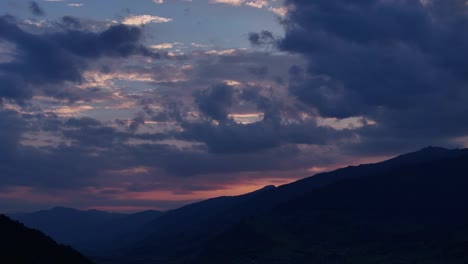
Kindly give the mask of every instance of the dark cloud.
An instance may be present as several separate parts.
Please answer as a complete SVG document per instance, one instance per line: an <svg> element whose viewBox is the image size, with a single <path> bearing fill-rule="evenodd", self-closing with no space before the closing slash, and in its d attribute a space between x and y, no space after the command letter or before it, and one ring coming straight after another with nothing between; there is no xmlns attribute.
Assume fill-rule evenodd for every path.
<svg viewBox="0 0 468 264"><path fill-rule="evenodd" d="M64 119L53 116L37 115L21 115L15 112L1 111L0 122L5 125L0 132L0 142L2 146L0 165L1 174L0 188L26 186L42 192L49 191L79 191L90 187L106 189L108 187L120 188L122 192L129 191L138 191L139 185L145 185L152 190L173 190L179 192L194 191L194 184L203 185L204 190L218 189L226 182L236 182L236 174L258 172L257 178L264 171L306 170L312 162L318 164L329 164L332 159L324 156L310 157L293 144L299 143L312 144L321 144L331 131L326 129L315 131L313 127L298 124L276 128L269 127L270 123L260 123L249 125L230 123L223 126L187 127L187 133L178 134L174 132L145 134L121 131L90 118L76 118ZM30 134L45 131L55 134L62 143L44 145L26 145L21 141ZM205 144L186 147L177 147L160 141L169 138L201 142ZM133 186L128 186L128 176L119 176L118 172L128 170L133 168L147 168L148 173L131 172ZM129 143L130 140L145 140L145 143L135 144ZM157 177L164 177L164 181L160 182ZM231 176L219 176L223 174L231 174ZM330 137L338 138L331 133ZM42 140L40 135L36 141ZM175 182L182 186L174 186ZM199 179L204 179L202 184Z"/></svg>
<svg viewBox="0 0 468 264"><path fill-rule="evenodd" d="M241 90L225 85L218 85L195 95L199 110L210 119L200 122L181 122L183 131L181 135L184 140L196 141L205 143L210 152L219 154L240 153L254 153L289 145L301 144L314 145L324 145L331 140L336 142L343 138L351 135L352 131L345 130L337 131L331 128L319 127L314 119L303 120L300 116L301 109L261 94L261 90L254 87L247 87ZM261 120L247 124L238 123L229 115L234 104L238 104L241 102L254 104L256 110L261 112L263 116ZM219 121L218 123L211 121Z"/></svg>
<svg viewBox="0 0 468 264"><path fill-rule="evenodd" d="M29 4L29 9L32 14L38 16L43 16L45 15L45 11L42 8L37 2L33 1L32 0Z"/></svg>
<svg viewBox="0 0 468 264"><path fill-rule="evenodd" d="M1 186L21 186L49 188L53 189L58 188L74 188L85 184L86 180L96 175L98 164L87 149L73 145L68 146L63 145L44 147L43 148L34 146L24 145L23 141L29 133L33 133L37 132L50 130L54 132L60 131L62 123L53 117L22 115L15 112L7 111L0 111L0 122L2 126L0 133L0 142L2 149L0 156Z"/></svg>
<svg viewBox="0 0 468 264"><path fill-rule="evenodd" d="M19 118L15 112L9 111L0 111L0 124L2 124L2 128L0 130L0 145L2 146L2 150L0 152L0 165L4 168L8 165L11 158L15 153L21 136L21 132L27 124L23 120Z"/></svg>
<svg viewBox="0 0 468 264"><path fill-rule="evenodd" d="M249 33L248 35L248 39L252 45L257 46L274 45L276 42L277 41L275 37L272 32L266 31L262 31L259 33Z"/></svg>
<svg viewBox="0 0 468 264"><path fill-rule="evenodd" d="M129 130L132 131L137 131L140 126L145 124L145 115L141 112L137 114L137 116L132 119L130 124L129 126Z"/></svg>
<svg viewBox="0 0 468 264"><path fill-rule="evenodd" d="M220 153L181 152L166 156L165 163L161 165L169 173L174 176L185 177L190 177L205 175L213 175L218 177L211 179L212 186L221 185L226 181L232 180L225 175L224 178L219 178L220 175L227 174L238 174L250 172L270 171L284 171L290 169L297 169L305 166L304 161L301 157L301 153L297 148L290 146L266 150L262 152L262 156L251 153L225 153L225 155L220 155ZM284 154L297 159L295 162L284 162ZM184 160L184 166L180 166L180 160Z"/></svg>
<svg viewBox="0 0 468 264"><path fill-rule="evenodd" d="M61 18L61 24L67 28L78 29L82 27L80 20L70 16L65 16Z"/></svg>
<svg viewBox="0 0 468 264"><path fill-rule="evenodd" d="M187 140L194 140L205 143L212 153L255 153L270 149L278 148L284 145L293 144L315 144L319 145L327 143L330 140L338 141L341 137L347 135L347 132L337 132L332 129L322 128L317 127L313 122L303 122L295 124L278 124L274 122L265 121L249 124L240 124L230 121L230 122L217 125L209 123L204 123L188 124L184 126L185 132L182 137Z"/></svg>
<svg viewBox="0 0 468 264"><path fill-rule="evenodd" d="M207 54L201 51L172 58L170 63L153 64L149 62L121 63L123 59L136 55L155 57L141 44L143 40L142 29L120 25L104 26L104 21L93 31L94 22L67 16L51 25L52 29L34 32L10 17L0 17L0 39L13 44L18 52L12 60L0 64L0 97L23 103L20 111L0 111L0 145L4 147L0 153L0 188L26 186L43 192L62 190L88 195L99 205L150 205L154 200L115 200L116 195L123 197L130 192L169 191L181 195L202 191L218 190L246 179L255 180L264 179L265 175L298 178L337 164L343 165L370 156L395 154L429 145L455 146L453 140L468 134L467 77L466 57L468 50L466 8L463 1L430 1L423 5L418 0L360 1L331 0L289 0L288 4L295 5L283 22L287 33L281 39L266 31L248 35L254 47L275 46L286 52L272 53L239 50L225 55ZM135 89L133 80L116 80L112 103L101 101L91 106L115 110L109 122L86 118L66 118L38 109L29 109L29 99L36 95L55 96L53 107L74 106L59 98L83 100L83 91L69 88L69 84L80 84L83 80L83 72L88 70L109 74L136 76L139 83ZM90 102L99 99L97 86L84 97ZM260 116L251 123L237 120L236 115ZM348 127L340 122L349 117L358 118ZM74 204L91 204L85 198Z"/></svg>
<svg viewBox="0 0 468 264"><path fill-rule="evenodd" d="M66 127L72 127L76 128L87 127L98 127L102 125L102 123L94 119L88 117L84 117L82 118L71 118L69 119L64 123Z"/></svg>
<svg viewBox="0 0 468 264"><path fill-rule="evenodd" d="M379 145L383 148L404 151L417 146L435 144L450 146L455 138L468 134L468 129L461 120L468 118L467 98L468 70L468 38L465 33L468 29L467 7L464 1L453 0L443 1L438 0L428 1L413 0L393 1L381 1L365 0L361 1L329 0L306 1L302 0L290 0L286 2L293 7L283 22L286 30L285 37L277 43L281 50L303 55L309 61L304 73L300 68L293 68L290 72L290 93L303 103L317 109L323 117L342 118L357 116L364 116L378 123L361 130L361 144L352 149ZM260 33L249 38L255 44L263 44L262 38L270 39L269 34Z"/></svg>
<svg viewBox="0 0 468 264"><path fill-rule="evenodd" d="M256 152L267 149L275 148L280 146L282 142L276 131L270 124L260 123L246 125L238 124L232 121L227 124L214 125L210 123L205 123L189 124L185 125L186 132L185 135L186 139L204 142L212 153L243 153Z"/></svg>
<svg viewBox="0 0 468 264"><path fill-rule="evenodd" d="M266 77L268 75L269 69L267 66L263 65L264 66L256 66L250 67L247 69L249 73L253 74L253 75L257 76L262 79Z"/></svg>
<svg viewBox="0 0 468 264"><path fill-rule="evenodd" d="M258 82L258 80L274 81L278 78L287 78L287 71L290 66L303 63L303 59L299 56L290 54L276 55L263 52L239 52L232 56L225 56L209 57L195 58L193 69L187 72L190 78L192 83L200 82L204 87L227 80L233 80L241 82Z"/></svg>
<svg viewBox="0 0 468 264"><path fill-rule="evenodd" d="M82 72L87 69L92 61L105 57L110 58L125 58L132 55L142 55L149 56L150 52L140 44L142 33L140 28L121 25L111 26L107 30L95 33L90 31L68 30L51 33L33 34L25 31L15 24L13 19L8 17L0 17L0 39L13 43L18 51L14 61L0 64L0 97L21 101L29 98L35 94L41 93L60 98L74 99L73 92L62 88L60 84L67 82L78 83L82 81Z"/></svg>
<svg viewBox="0 0 468 264"><path fill-rule="evenodd" d="M201 112L202 113L212 119L218 121L224 121L228 119L229 109L233 103L233 97L234 95L233 88L225 84L219 84L221 85L216 85L207 90L200 91L195 94L195 100Z"/></svg>
<svg viewBox="0 0 468 264"><path fill-rule="evenodd" d="M46 38L57 44L61 48L69 52L74 55L85 58L116 57L127 57L131 55L144 55L148 56L152 54L139 42L142 40L142 32L141 28L122 25L115 25L102 32L98 33L74 30L47 35Z"/></svg>

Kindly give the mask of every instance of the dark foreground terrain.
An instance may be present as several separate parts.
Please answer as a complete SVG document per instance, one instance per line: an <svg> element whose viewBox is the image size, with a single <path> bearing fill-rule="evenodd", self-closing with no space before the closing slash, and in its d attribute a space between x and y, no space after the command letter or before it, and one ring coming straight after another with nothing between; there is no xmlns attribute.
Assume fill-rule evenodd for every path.
<svg viewBox="0 0 468 264"><path fill-rule="evenodd" d="M452 150L430 147L416 152L403 155L381 163L349 167L321 174L279 187L270 186L249 194L233 197L221 197L204 201L163 213L142 218L115 239L98 244L91 255L100 263L191 263L195 264L228 263L238 264L251 263L267 264L286 263L351 263L362 264L445 263L456 264L468 263L468 212L466 208L468 201L468 150ZM98 232L107 232L104 228Z"/></svg>
<svg viewBox="0 0 468 264"><path fill-rule="evenodd" d="M3 215L0 215L0 263L11 264L83 264L92 264L92 262L76 251L69 247L57 244L56 242L39 231L27 228L22 224L11 219Z"/></svg>

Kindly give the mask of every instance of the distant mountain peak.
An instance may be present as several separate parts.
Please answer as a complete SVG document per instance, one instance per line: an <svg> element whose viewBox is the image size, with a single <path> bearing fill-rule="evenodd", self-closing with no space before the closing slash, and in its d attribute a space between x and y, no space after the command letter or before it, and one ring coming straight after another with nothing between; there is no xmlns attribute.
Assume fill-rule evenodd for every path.
<svg viewBox="0 0 468 264"><path fill-rule="evenodd" d="M245 195L254 194L255 194L267 191L274 189L278 188L277 187L273 185L269 185L265 186L259 189Z"/></svg>
<svg viewBox="0 0 468 264"><path fill-rule="evenodd" d="M432 146L428 146L426 147L425 147L418 151L416 152L426 152L443 151L448 151L450 150L442 147Z"/></svg>
<svg viewBox="0 0 468 264"><path fill-rule="evenodd" d="M256 191L262 191L267 190L274 189L277 187L274 185L268 185Z"/></svg>
<svg viewBox="0 0 468 264"><path fill-rule="evenodd" d="M428 162L432 161L467 154L468 150L464 149L447 149L442 147L428 146L417 151L404 154L396 157L387 161L392 163L395 162L401 162L405 163L412 162Z"/></svg>
<svg viewBox="0 0 468 264"><path fill-rule="evenodd" d="M56 206L52 208L47 210L40 210L43 211L50 211L61 212L59 211L66 212L74 212L78 211L77 209L65 207L60 206Z"/></svg>

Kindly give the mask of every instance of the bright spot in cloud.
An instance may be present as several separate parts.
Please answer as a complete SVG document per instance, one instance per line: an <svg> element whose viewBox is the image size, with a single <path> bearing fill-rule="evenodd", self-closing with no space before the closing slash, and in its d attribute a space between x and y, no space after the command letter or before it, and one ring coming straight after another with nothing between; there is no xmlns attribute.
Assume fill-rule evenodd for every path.
<svg viewBox="0 0 468 264"><path fill-rule="evenodd" d="M130 16L126 17L122 23L126 25L137 26L143 25L151 23L167 23L172 21L174 19L170 18L166 18L157 16L145 15L133 15L135 16Z"/></svg>
<svg viewBox="0 0 468 264"><path fill-rule="evenodd" d="M161 50L162 49L169 49L173 48L174 44L170 43L160 43L162 44L151 45L150 48L155 49Z"/></svg>
<svg viewBox="0 0 468 264"><path fill-rule="evenodd" d="M245 1L246 0L211 0L211 3L216 3L225 4L229 5L238 6L242 5Z"/></svg>
<svg viewBox="0 0 468 264"><path fill-rule="evenodd" d="M229 49L225 50L211 50L206 52L206 54L211 55L233 55L238 51L235 49Z"/></svg>
<svg viewBox="0 0 468 264"><path fill-rule="evenodd" d="M88 111L94 109L94 107L89 105L83 105L79 106L64 106L51 111L52 112L60 116L67 116L65 117L72 116L78 116L81 112Z"/></svg>
<svg viewBox="0 0 468 264"><path fill-rule="evenodd" d="M71 3L66 5L69 5L67 6L74 7L81 7L85 4L81 3Z"/></svg>
<svg viewBox="0 0 468 264"><path fill-rule="evenodd" d="M374 125L378 124L375 121L367 119L364 117L352 117L348 118L341 119L335 118L318 118L317 121L318 126L326 127L330 127L337 130L352 129L357 129L366 126L370 125Z"/></svg>
<svg viewBox="0 0 468 264"><path fill-rule="evenodd" d="M268 1L264 0L257 0L255 1L250 1L245 3L245 5L256 8L260 8L258 9L268 6Z"/></svg>
<svg viewBox="0 0 468 264"><path fill-rule="evenodd" d="M229 86L237 86L241 85L241 83L237 81L233 80L227 80L223 82L225 83L225 84Z"/></svg>
<svg viewBox="0 0 468 264"><path fill-rule="evenodd" d="M250 124L262 121L264 117L264 113L260 112L256 113L252 113L236 114L238 113L229 114L229 118L232 118L236 123L243 124Z"/></svg>
<svg viewBox="0 0 468 264"><path fill-rule="evenodd" d="M278 15L283 17L287 15L288 11L289 10L285 7L279 7L277 8L273 7L269 7L268 10L276 14L277 15Z"/></svg>

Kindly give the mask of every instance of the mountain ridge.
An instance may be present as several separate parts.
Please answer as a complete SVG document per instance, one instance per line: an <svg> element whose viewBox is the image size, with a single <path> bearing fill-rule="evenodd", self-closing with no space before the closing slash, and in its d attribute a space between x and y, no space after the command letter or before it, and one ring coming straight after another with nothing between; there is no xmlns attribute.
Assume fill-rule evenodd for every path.
<svg viewBox="0 0 468 264"><path fill-rule="evenodd" d="M364 177L377 177L386 171L400 168L409 164L419 164L436 160L449 159L468 155L468 150L464 149L451 150L440 148L428 147L415 152L404 154L382 162L355 166L350 166L329 172L320 173L310 177L288 184L262 191L251 196L222 197L211 199L177 209L173 211L182 215L182 211L194 210L191 214L183 217L178 217L171 211L163 217L157 219L152 223L155 229L147 231L146 237L136 244L134 251L130 251L129 255L140 256L162 256L169 258L183 254L194 254L203 247L202 245L214 237L221 235L225 229L242 220L255 218L267 213L275 207L301 197L308 193L336 183ZM217 213L211 216L212 211L207 213L202 207L217 202L223 203L223 201L230 204L226 206L224 205L215 209ZM171 247L180 247L180 251L171 251ZM174 225L165 224L164 220ZM208 232L202 227L209 227ZM183 222L180 226L177 221Z"/></svg>
<svg viewBox="0 0 468 264"><path fill-rule="evenodd" d="M466 263L468 259L468 229L465 225L468 221L468 214L464 208L468 201L468 154L466 150L451 152L447 155L426 156L427 150L403 156L414 161L402 164L400 158L384 165L385 171L381 174L345 179L308 193L275 207L272 211L252 219L246 219L213 239L191 259L189 263L249 263L253 262L261 264L292 263L385 263ZM388 164L396 165L389 170ZM423 155L425 160L418 159Z"/></svg>
<svg viewBox="0 0 468 264"><path fill-rule="evenodd" d="M76 251L71 248L57 243L49 237L45 235L40 231L28 228L19 222L15 221L4 215L0 214L0 262L5 263L26 264L37 263L60 264L68 263L71 264L92 264L92 262Z"/></svg>
<svg viewBox="0 0 468 264"><path fill-rule="evenodd" d="M95 251L86 251L91 255L111 263L150 263L156 259L161 263L222 263L226 261L222 256L233 254L233 259L240 260L236 264L250 263L250 257L242 255L247 251L257 255L263 263L281 263L263 251L279 250L282 243L285 249L279 251L278 259L285 257L294 263L310 263L290 252L299 250L317 262L316 255L308 252L313 249L300 246L303 240L311 240L306 232L319 232L308 227L303 235L291 232L294 228L282 220L284 214L296 219L299 227L310 221L322 227L325 233L330 227L326 223L313 219L322 216L313 214L310 210L324 210L323 217L328 217L332 219L341 214L344 219L359 219L377 226L378 220L384 227L392 223L376 219L374 215L365 210L376 211L370 207L362 207L363 216L353 213L353 218L342 210L358 210L351 202L362 196L359 204L371 206L365 199L379 198L391 210L391 199L385 198L381 194L397 195L399 188L407 187L405 194L407 198L415 194L426 195L431 192L436 193L437 188L445 186L437 181L459 178L460 182L459 186L465 186L465 178L456 176L467 169L463 164L468 162L468 149L449 149L434 147L427 147L420 150L400 155L381 162L341 168L333 171L320 173L282 186L266 186L256 191L238 196L222 196L187 205L164 213L146 222L141 222L125 235L121 234L118 239L107 240ZM415 228L417 221L404 217L400 211L393 211L397 214L387 217L401 219L394 223L397 228L404 228L404 223L410 228ZM317 250L321 254L342 255L322 245ZM451 185L447 185L462 199L466 198L463 192ZM441 211L444 207L437 205L437 200L433 200L432 208ZM257 243L235 244L244 239L251 239ZM337 227L342 225L348 233L347 225L336 218ZM446 240L456 244L455 248L465 248L459 241ZM234 241L226 247L234 250L219 249L229 241ZM447 175L438 169L437 164L445 168ZM423 172L434 177L425 179L421 174ZM349 258L360 257L359 253L354 252ZM330 208L336 208L336 214L328 212ZM408 240L408 247L414 246L412 240ZM369 232L363 235L378 238ZM292 241L290 245L284 245L285 241ZM379 192L372 193L372 189L379 189ZM214 256L209 256L206 252L212 252ZM363 241L362 247L369 248ZM354 188L361 193L353 193ZM335 200L339 196L344 200ZM281 219L276 222L269 219ZM282 231L281 226L288 227ZM454 163L453 167L445 166ZM382 186L394 189L387 190ZM439 175L433 175L438 170ZM455 222L450 223L456 227ZM334 231L329 235L335 235Z"/></svg>
<svg viewBox="0 0 468 264"><path fill-rule="evenodd" d="M100 251L106 249L108 244L112 244L114 240L119 239L129 233L133 232L141 226L163 214L163 212L154 210L149 210L131 214L116 213L97 210L79 210L71 208L57 206L50 209L28 213L14 214L8 215L12 218L21 222L31 228L39 229L59 242L65 244L70 245L84 253L92 256L98 247Z"/></svg>

